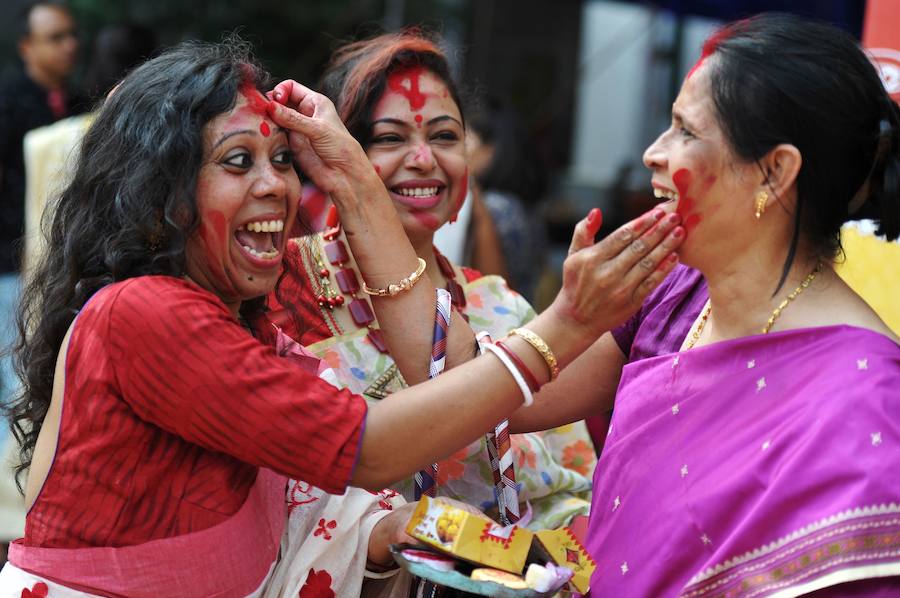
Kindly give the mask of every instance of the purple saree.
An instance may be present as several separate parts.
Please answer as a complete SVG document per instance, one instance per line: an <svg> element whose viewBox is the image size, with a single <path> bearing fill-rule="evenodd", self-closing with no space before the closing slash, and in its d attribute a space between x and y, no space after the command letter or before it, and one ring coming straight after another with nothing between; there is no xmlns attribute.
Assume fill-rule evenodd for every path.
<svg viewBox="0 0 900 598"><path fill-rule="evenodd" d="M591 585L591 596L795 596L847 582L885 577L877 592L896 582L900 566L900 346L880 334L848 325L787 331L733 340L628 364L623 371L610 432L595 475L588 548L598 563Z"/></svg>

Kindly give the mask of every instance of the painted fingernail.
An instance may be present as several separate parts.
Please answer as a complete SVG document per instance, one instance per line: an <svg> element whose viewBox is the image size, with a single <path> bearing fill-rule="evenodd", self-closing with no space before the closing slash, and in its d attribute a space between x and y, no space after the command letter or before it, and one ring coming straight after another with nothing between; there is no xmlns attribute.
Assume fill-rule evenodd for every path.
<svg viewBox="0 0 900 598"><path fill-rule="evenodd" d="M679 239L683 237L685 232L683 228L679 227L678 227L674 229L672 234L674 238Z"/></svg>
<svg viewBox="0 0 900 598"><path fill-rule="evenodd" d="M674 224L679 223L681 219L680 215L676 213L671 213L673 214L669 214L667 221L669 223Z"/></svg>
<svg viewBox="0 0 900 598"><path fill-rule="evenodd" d="M587 220L590 225L598 227L602 220L602 211L598 208L594 208L588 213Z"/></svg>
<svg viewBox="0 0 900 598"><path fill-rule="evenodd" d="M664 211L660 209L655 209L653 212L653 216L654 220L658 221L662 219L665 215Z"/></svg>

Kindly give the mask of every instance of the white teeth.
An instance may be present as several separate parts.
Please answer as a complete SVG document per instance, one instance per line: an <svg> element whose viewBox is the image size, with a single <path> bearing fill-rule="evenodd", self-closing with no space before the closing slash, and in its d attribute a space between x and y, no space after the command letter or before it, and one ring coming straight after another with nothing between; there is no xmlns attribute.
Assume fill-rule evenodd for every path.
<svg viewBox="0 0 900 598"><path fill-rule="evenodd" d="M405 196L416 197L435 196L438 192L438 187L428 187L426 188L399 188L398 193Z"/></svg>
<svg viewBox="0 0 900 598"><path fill-rule="evenodd" d="M655 188L653 190L655 198L664 198L670 200L678 200L680 195L676 192Z"/></svg>
<svg viewBox="0 0 900 598"><path fill-rule="evenodd" d="M243 244L243 248L249 253L254 256L258 258L265 259L274 259L280 256L280 252L276 249L272 249L264 252L260 252L249 246Z"/></svg>
<svg viewBox="0 0 900 598"><path fill-rule="evenodd" d="M269 220L271 221L254 222L248 223L245 225L240 226L238 230L243 230L245 229L251 232L281 232L284 228L284 220Z"/></svg>

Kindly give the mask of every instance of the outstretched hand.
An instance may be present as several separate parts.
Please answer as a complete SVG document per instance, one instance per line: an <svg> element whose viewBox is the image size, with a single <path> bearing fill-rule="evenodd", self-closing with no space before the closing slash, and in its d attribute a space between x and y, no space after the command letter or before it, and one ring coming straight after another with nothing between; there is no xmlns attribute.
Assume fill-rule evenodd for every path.
<svg viewBox="0 0 900 598"><path fill-rule="evenodd" d="M373 183L379 179L361 146L349 133L339 117L333 104L328 98L292 80L287 80L278 84L270 93L269 115L277 124L287 130L290 146L302 170L322 191L334 195L358 190L359 186Z"/></svg>
<svg viewBox="0 0 900 598"><path fill-rule="evenodd" d="M552 306L561 315L587 330L595 337L622 323L639 308L644 299L665 277L677 263L675 251L684 238L684 230L680 225L680 215L667 213L658 207L613 232L600 242L595 244L594 238L602 223L600 210L594 209L576 227L563 270L563 286Z"/></svg>

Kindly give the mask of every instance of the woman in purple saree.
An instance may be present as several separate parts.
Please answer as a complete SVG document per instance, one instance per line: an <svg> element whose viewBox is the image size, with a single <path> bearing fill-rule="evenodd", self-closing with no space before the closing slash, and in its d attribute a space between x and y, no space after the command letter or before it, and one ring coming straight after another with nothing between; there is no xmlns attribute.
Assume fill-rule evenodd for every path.
<svg viewBox="0 0 900 598"><path fill-rule="evenodd" d="M870 595L900 591L900 396L900 349L890 332L871 310L837 278L829 264L837 253L838 227L865 202L881 210L882 232L896 238L900 216L898 201L898 113L868 61L851 38L829 27L775 14L731 24L711 38L673 106L673 123L644 154L658 195L674 200L690 232L680 252L683 261L705 274L707 300L677 351L626 365L618 388L613 422L596 475L588 547L598 562L592 585L594 596L798 596L819 590ZM666 318L643 324L664 331Z"/></svg>
<svg viewBox="0 0 900 598"><path fill-rule="evenodd" d="M678 253L688 268L676 269L629 324L602 339L580 361L629 357L616 392L613 422L596 471L587 547L597 562L590 596L900 596L900 345L885 324L834 272L831 265L840 254L839 229L850 216L879 218L882 235L893 240L900 232L900 114L856 40L832 27L784 15L763 15L728 25L709 39L673 106L672 124L644 154L656 195L681 215L688 234ZM571 401L560 409L571 420L602 408L615 370L574 367L557 382L572 387ZM562 423L538 400L531 414L518 414L511 421L514 431Z"/></svg>

